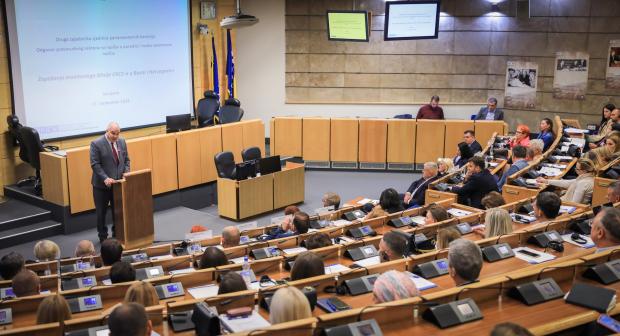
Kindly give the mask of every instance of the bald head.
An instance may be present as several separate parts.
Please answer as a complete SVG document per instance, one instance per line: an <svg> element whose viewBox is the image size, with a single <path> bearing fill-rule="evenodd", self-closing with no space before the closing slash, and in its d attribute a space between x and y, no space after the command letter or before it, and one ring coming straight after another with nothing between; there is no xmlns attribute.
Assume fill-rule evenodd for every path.
<svg viewBox="0 0 620 336"><path fill-rule="evenodd" d="M225 248L238 246L240 242L240 233L239 229L235 226L228 226L223 229L222 234L222 246Z"/></svg>
<svg viewBox="0 0 620 336"><path fill-rule="evenodd" d="M84 257L94 256L95 254L95 248L93 243L89 240L82 240L77 244L75 252L75 257L81 258Z"/></svg>
<svg viewBox="0 0 620 336"><path fill-rule="evenodd" d="M120 135L120 129L119 124L113 121L108 124L108 125L106 129L106 136L110 142L116 142L118 139Z"/></svg>
<svg viewBox="0 0 620 336"><path fill-rule="evenodd" d="M119 306L113 310L108 319L108 327L110 330L110 336L130 335L135 336L150 335L152 330L152 324L148 319L146 311L144 307L137 303L126 303Z"/></svg>

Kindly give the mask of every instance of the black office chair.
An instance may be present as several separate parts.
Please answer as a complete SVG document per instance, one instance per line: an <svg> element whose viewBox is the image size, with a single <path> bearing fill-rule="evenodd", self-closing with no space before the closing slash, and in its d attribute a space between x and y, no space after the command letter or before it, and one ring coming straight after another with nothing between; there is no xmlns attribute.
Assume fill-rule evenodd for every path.
<svg viewBox="0 0 620 336"><path fill-rule="evenodd" d="M14 115L7 116L8 131L13 140L13 145L19 145L20 147L19 156L22 161L27 161L28 158L27 153L27 149L23 145L23 141L21 141L21 137L20 130L23 127L20 122L18 117Z"/></svg>
<svg viewBox="0 0 620 336"><path fill-rule="evenodd" d="M220 123L223 124L235 122L239 121L242 119L244 112L240 107L240 101L235 98L227 98L224 105L220 109Z"/></svg>
<svg viewBox="0 0 620 336"><path fill-rule="evenodd" d="M214 156L215 164L218 175L221 178L225 178L234 179L236 174L236 167L233 152L228 151L218 153Z"/></svg>
<svg viewBox="0 0 620 336"><path fill-rule="evenodd" d="M261 158L261 151L259 147L250 147L245 149L241 151L241 153L243 161L249 161L259 159Z"/></svg>
<svg viewBox="0 0 620 336"><path fill-rule="evenodd" d="M42 191L40 171L40 160L39 153L46 151L46 149L40 139L40 137L36 129L29 127L24 126L19 129L20 134L22 143L24 148L26 149L27 155L25 162L29 163L35 170L36 174L34 184L34 191L36 195L41 195Z"/></svg>
<svg viewBox="0 0 620 336"><path fill-rule="evenodd" d="M200 99L197 104L196 115L198 119L198 126L199 128L208 126L216 124L215 116L220 108L220 103L218 95L211 90L204 91L204 98Z"/></svg>

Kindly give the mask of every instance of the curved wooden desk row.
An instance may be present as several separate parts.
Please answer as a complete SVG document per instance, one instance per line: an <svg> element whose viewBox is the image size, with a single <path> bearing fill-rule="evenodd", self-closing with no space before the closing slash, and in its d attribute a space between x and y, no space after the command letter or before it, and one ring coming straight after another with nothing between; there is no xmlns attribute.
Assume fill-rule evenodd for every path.
<svg viewBox="0 0 620 336"><path fill-rule="evenodd" d="M264 125L261 120L249 120L235 123L191 130L177 133L156 135L126 140L131 161L131 170L151 169L153 195L215 181L217 177L213 156L222 151L232 151L237 162L241 161L241 151L245 148L255 146L259 147L263 156L265 152ZM41 153L41 171L43 187L43 199L62 206L70 206L72 214L94 209L92 194L91 177L92 172L89 159L89 146L67 149L65 157L47 152Z"/></svg>
<svg viewBox="0 0 620 336"><path fill-rule="evenodd" d="M463 132L470 129L475 130L477 139L484 145L494 132L506 135L507 125L502 121L442 120L333 118L307 117L277 117L270 120L271 155L293 156L302 157L305 161L383 164L409 164L433 161L440 157L454 157L458 143L462 141Z"/></svg>

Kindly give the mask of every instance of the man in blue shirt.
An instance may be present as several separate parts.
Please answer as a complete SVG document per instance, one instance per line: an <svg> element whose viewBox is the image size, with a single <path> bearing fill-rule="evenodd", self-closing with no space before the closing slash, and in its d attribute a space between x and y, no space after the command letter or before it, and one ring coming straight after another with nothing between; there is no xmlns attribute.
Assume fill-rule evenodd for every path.
<svg viewBox="0 0 620 336"><path fill-rule="evenodd" d="M503 186L506 182L508 177L513 174L528 166L528 161L526 160L527 152L527 148L522 146L518 145L513 148L512 152L513 158L513 163L509 169L505 170L502 176L497 184L499 190L501 191Z"/></svg>
<svg viewBox="0 0 620 336"><path fill-rule="evenodd" d="M475 120L503 120L504 118L503 111L497 107L497 99L493 97L490 97L487 102L487 106L481 108L475 118Z"/></svg>

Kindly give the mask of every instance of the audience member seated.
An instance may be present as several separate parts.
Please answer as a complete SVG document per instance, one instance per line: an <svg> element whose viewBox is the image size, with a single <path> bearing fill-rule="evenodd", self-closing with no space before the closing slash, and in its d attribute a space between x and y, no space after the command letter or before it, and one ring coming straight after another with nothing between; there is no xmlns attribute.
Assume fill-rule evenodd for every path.
<svg viewBox="0 0 620 336"><path fill-rule="evenodd" d="M96 255L96 253L94 245L92 241L88 240L81 240L77 245L75 251L74 256L78 258L91 257Z"/></svg>
<svg viewBox="0 0 620 336"><path fill-rule="evenodd" d="M114 284L117 283L127 282L136 280L136 273L134 267L129 262L123 261L119 261L114 263L111 268L109 274L110 281Z"/></svg>
<svg viewBox="0 0 620 336"><path fill-rule="evenodd" d="M484 224L484 228L478 228L474 229L474 232L485 238L500 236L512 233L513 229L512 219L508 211L503 209L493 208L486 211L485 219Z"/></svg>
<svg viewBox="0 0 620 336"><path fill-rule="evenodd" d="M502 195L498 192L493 191L488 194L484 197L482 198L481 203L483 205L484 209L489 209L499 207L505 205L506 203Z"/></svg>
<svg viewBox="0 0 620 336"><path fill-rule="evenodd" d="M482 147L479 142L475 139L475 132L472 130L466 130L464 133L463 138L463 142L464 142L468 145L470 149L472 154L474 155L480 152L482 152Z"/></svg>
<svg viewBox="0 0 620 336"><path fill-rule="evenodd" d="M503 185L507 182L507 178L513 174L527 167L529 163L526 159L527 153L527 148L519 145L512 148L512 159L513 163L510 168L505 170L497 184L499 190L502 191Z"/></svg>
<svg viewBox="0 0 620 336"><path fill-rule="evenodd" d="M425 222L426 225L435 223L443 221L448 219L449 215L447 211L442 207L437 205L433 205L428 208L428 209L426 213L426 217Z"/></svg>
<svg viewBox="0 0 620 336"><path fill-rule="evenodd" d="M144 306L137 303L123 303L113 310L108 319L108 327L110 331L109 336L125 336L129 335L134 336L147 336L151 335L152 329L152 324L148 317Z"/></svg>
<svg viewBox="0 0 620 336"><path fill-rule="evenodd" d="M228 265L229 263L228 259L225 253L220 249L214 246L211 246L206 248L200 259L198 267L199 269L203 269Z"/></svg>
<svg viewBox="0 0 620 336"><path fill-rule="evenodd" d="M388 188L383 191L380 196L379 204L373 207L371 211L364 217L365 220L379 217L394 213L399 211L403 211L404 209L402 205L402 202L397 191L392 188Z"/></svg>
<svg viewBox="0 0 620 336"><path fill-rule="evenodd" d="M437 174L438 168L436 162L426 162L423 169L421 178L413 182L409 187L403 197L404 207L408 208L421 206L425 204L425 194L428 187L430 183L437 179Z"/></svg>
<svg viewBox="0 0 620 336"><path fill-rule="evenodd" d="M491 332L490 336L534 336L527 329L519 325L510 322L501 323L496 325Z"/></svg>
<svg viewBox="0 0 620 336"><path fill-rule="evenodd" d="M374 283L373 286L373 302L378 303L389 302L408 298L418 296L419 292L411 277L407 273L391 270L380 275Z"/></svg>
<svg viewBox="0 0 620 336"><path fill-rule="evenodd" d="M292 286L278 289L273 296L270 305L270 323L275 324L293 321L312 317L312 313L309 302L305 295L298 289Z"/></svg>
<svg viewBox="0 0 620 336"><path fill-rule="evenodd" d="M21 271L24 267L25 263L24 258L19 254L13 251L5 255L0 259L0 276L5 280L9 280L13 279L15 275Z"/></svg>
<svg viewBox="0 0 620 336"><path fill-rule="evenodd" d="M461 238L453 241L449 244L448 259L449 273L457 286L461 286L472 283L477 281L483 264L482 254L479 246L470 240Z"/></svg>
<svg viewBox="0 0 620 336"><path fill-rule="evenodd" d="M244 280L241 275L236 272L232 271L222 275L218 291L218 295L230 293L235 292L249 290Z"/></svg>
<svg viewBox="0 0 620 336"><path fill-rule="evenodd" d="M307 213L299 211L300 212L295 213L292 223L284 222L271 233L269 235L269 239L273 239L289 237L295 235L304 234L308 232L309 228L309 216Z"/></svg>
<svg viewBox="0 0 620 336"><path fill-rule="evenodd" d="M333 245L332 241L329 236L325 233L321 232L317 232L306 239L304 240L304 244L307 249L310 250L329 246Z"/></svg>
<svg viewBox="0 0 620 336"><path fill-rule="evenodd" d="M113 238L108 238L101 243L100 254L102 261L104 266L110 266L116 262L121 260L122 252L123 252L123 248L119 241Z"/></svg>
<svg viewBox="0 0 620 336"><path fill-rule="evenodd" d="M602 115L602 119L597 134L593 135L588 135L586 138L590 149L597 148L599 143L603 141L609 134L612 130L612 126L617 122L618 115L614 116L613 112L617 108L612 104L608 104L603 108Z"/></svg>
<svg viewBox="0 0 620 336"><path fill-rule="evenodd" d="M553 128L553 124L552 120L548 118L545 118L541 120L539 127L540 132L536 138L542 140L544 144L543 151L547 151L552 144L555 138L555 134Z"/></svg>
<svg viewBox="0 0 620 336"><path fill-rule="evenodd" d="M322 259L313 252L306 251L299 254L295 259L294 265L291 270L290 277L292 281L304 279L317 276L324 275L325 273L325 267Z"/></svg>
<svg viewBox="0 0 620 336"><path fill-rule="evenodd" d="M440 97L435 95L431 97L430 105L428 104L421 106L416 116L416 119L434 119L443 120L444 116L443 109L439 105Z"/></svg>
<svg viewBox="0 0 620 336"><path fill-rule="evenodd" d="M497 99L493 97L489 97L487 101L487 107L481 107L478 113L475 118L475 120L503 120L504 116L503 111L497 107Z"/></svg>
<svg viewBox="0 0 620 336"><path fill-rule="evenodd" d="M473 152L472 154L471 149L465 142L462 142L457 145L458 149L457 154L453 159L453 163L455 167L460 168L464 166L473 156Z"/></svg>
<svg viewBox="0 0 620 336"><path fill-rule="evenodd" d="M604 141L604 145L600 147L591 150L585 154L594 153L599 161L599 166L601 167L608 164L610 162L620 156L620 134L617 132L611 132Z"/></svg>
<svg viewBox="0 0 620 336"><path fill-rule="evenodd" d="M132 302L140 304L146 307L157 305L159 304L159 298L155 288L150 282L143 281L139 281L131 285L128 289L124 297L123 302L128 303L132 303Z"/></svg>
<svg viewBox="0 0 620 336"><path fill-rule="evenodd" d="M566 193L562 196L561 200L584 204L591 204L594 185L594 178L596 171L593 162L585 157L577 161L575 170L578 176L576 179L570 180L558 179L560 180L552 179L546 179L539 176L536 180L538 183L545 184L566 189Z"/></svg>
<svg viewBox="0 0 620 336"><path fill-rule="evenodd" d="M455 240L461 238L460 232L454 227L447 227L449 228L438 229L437 234L435 246L436 250L440 250L448 248L450 243Z"/></svg>
<svg viewBox="0 0 620 336"><path fill-rule="evenodd" d="M467 177L462 187L456 186L452 188L452 192L455 192L458 196L458 203L471 206L476 208L483 209L481 202L482 198L492 191L498 191L496 181L493 175L485 167L486 161L480 157L473 157L468 163Z"/></svg>
<svg viewBox="0 0 620 336"><path fill-rule="evenodd" d="M48 240L43 240L36 243L34 247L34 256L37 261L47 261L58 260L60 257L60 249L58 245L52 241Z"/></svg>
<svg viewBox="0 0 620 336"><path fill-rule="evenodd" d="M40 292L40 278L32 271L24 268L18 273L17 273L13 279L12 284L13 291L16 297L22 297L34 295L38 295Z"/></svg>
<svg viewBox="0 0 620 336"><path fill-rule="evenodd" d="M339 209L340 205L341 199L339 195L333 192L326 192L322 199L323 207L335 206L334 207L335 210Z"/></svg>
<svg viewBox="0 0 620 336"><path fill-rule="evenodd" d="M444 176L451 173L455 172L457 170L454 165L452 159L448 158L439 158L437 162L438 168L438 176Z"/></svg>
<svg viewBox="0 0 620 336"><path fill-rule="evenodd" d="M620 210L612 207L603 207L599 213L595 217L592 222L591 229L591 238L597 248L597 252L599 252L610 249L620 248Z"/></svg>
<svg viewBox="0 0 620 336"><path fill-rule="evenodd" d="M510 140L509 145L511 149L515 147L516 145L520 145L526 147L530 146L529 145L530 139L530 131L529 126L521 124L523 125L518 125L518 126L515 132L515 136Z"/></svg>
<svg viewBox="0 0 620 336"><path fill-rule="evenodd" d="M540 192L537 196L534 203L532 205L536 219L536 223L544 223L555 219L559 215L559 211L561 206L561 200L559 196L552 192Z"/></svg>
<svg viewBox="0 0 620 336"><path fill-rule="evenodd" d="M544 142L540 139L535 139L530 141L529 147L527 147L526 156L527 160L530 161L537 161L543 158L543 154Z"/></svg>
<svg viewBox="0 0 620 336"><path fill-rule="evenodd" d="M609 203L615 203L620 202L620 181L615 181L611 183L610 183L607 189L606 197ZM1 262L0 260L0 264L1 266Z"/></svg>
<svg viewBox="0 0 620 336"><path fill-rule="evenodd" d="M239 246L240 240L240 233L239 229L235 226L226 226L222 231L221 236L222 234L222 237L221 244L223 248L227 248Z"/></svg>
<svg viewBox="0 0 620 336"><path fill-rule="evenodd" d="M37 312L37 324L43 324L59 322L63 322L72 318L72 314L69 307L68 303L62 295L54 294L49 296L42 300L38 307Z"/></svg>
<svg viewBox="0 0 620 336"><path fill-rule="evenodd" d="M400 259L404 257L407 253L407 242L404 236L392 231L387 231L382 237L379 244L379 252L382 261L390 261Z"/></svg>

